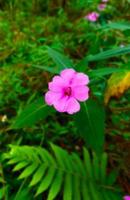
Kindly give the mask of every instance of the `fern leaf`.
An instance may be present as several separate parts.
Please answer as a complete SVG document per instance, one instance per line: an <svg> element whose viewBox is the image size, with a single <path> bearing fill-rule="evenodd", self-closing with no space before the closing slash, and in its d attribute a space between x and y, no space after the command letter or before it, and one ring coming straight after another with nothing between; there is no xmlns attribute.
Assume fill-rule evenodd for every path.
<svg viewBox="0 0 130 200"><path fill-rule="evenodd" d="M48 166L44 163L41 165L40 166L33 176L33 177L30 183L30 186L34 186L35 185L39 182L40 182L40 181L44 175Z"/></svg>
<svg viewBox="0 0 130 200"><path fill-rule="evenodd" d="M92 180L93 178L92 166L90 156L87 150L84 148L84 163L85 167L88 177L90 177Z"/></svg>
<svg viewBox="0 0 130 200"><path fill-rule="evenodd" d="M47 200L51 200L55 199L55 198L59 192L61 187L64 173L61 171L59 171L57 175L55 177L53 182L49 191L49 194Z"/></svg>
<svg viewBox="0 0 130 200"><path fill-rule="evenodd" d="M108 192L107 190L107 193L111 200L122 200L122 196L118 194L115 192L113 192L109 190Z"/></svg>
<svg viewBox="0 0 130 200"><path fill-rule="evenodd" d="M93 152L93 164L92 162L93 168L92 166L93 170L93 173L95 180L99 180L100 178L100 176L99 171L100 173L99 166L99 159L95 152Z"/></svg>
<svg viewBox="0 0 130 200"><path fill-rule="evenodd" d="M92 182L89 182L89 188L91 196L93 200L103 200L102 197L101 197L97 187L95 186L95 182L93 185Z"/></svg>
<svg viewBox="0 0 130 200"><path fill-rule="evenodd" d="M82 199L85 200L91 200L91 198L88 187L87 183L84 181L82 181L81 186Z"/></svg>
<svg viewBox="0 0 130 200"><path fill-rule="evenodd" d="M23 161L19 163L14 167L13 171L18 171L23 168L27 166L29 164L27 162Z"/></svg>
<svg viewBox="0 0 130 200"><path fill-rule="evenodd" d="M110 200L111 199L108 193L108 192L105 191L107 190L102 190L102 195L104 200Z"/></svg>
<svg viewBox="0 0 130 200"><path fill-rule="evenodd" d="M44 149L39 147L37 150L37 152L40 156L43 162L50 164L51 164L55 165L55 161L52 156L48 151Z"/></svg>
<svg viewBox="0 0 130 200"><path fill-rule="evenodd" d="M71 174L67 174L64 181L64 187L63 200L72 200L72 175Z"/></svg>
<svg viewBox="0 0 130 200"><path fill-rule="evenodd" d="M19 177L19 179L21 179L25 178L29 176L35 171L38 166L38 164L37 163L33 163L33 164L29 166L23 171Z"/></svg>
<svg viewBox="0 0 130 200"><path fill-rule="evenodd" d="M117 178L119 174L119 169L115 169L113 170L112 170L109 174L107 178L107 184L109 185L113 185L116 181Z"/></svg>
<svg viewBox="0 0 130 200"><path fill-rule="evenodd" d="M73 181L73 199L80 200L81 200L81 196L80 185L80 177L78 176L74 176Z"/></svg>
<svg viewBox="0 0 130 200"><path fill-rule="evenodd" d="M37 193L36 191L36 196L41 193L48 189L48 188L50 185L56 172L56 169L52 167L51 166L48 170L47 174L43 179L39 187L38 188Z"/></svg>
<svg viewBox="0 0 130 200"><path fill-rule="evenodd" d="M77 167L79 172L82 173L82 176L85 177L85 173L86 173L82 162L78 155L74 153L71 155L71 156L75 164L76 162L77 164L77 166L75 167Z"/></svg>
<svg viewBox="0 0 130 200"><path fill-rule="evenodd" d="M3 200L5 197L6 192L7 194L7 186L3 186L5 187L0 188L0 200Z"/></svg>
<svg viewBox="0 0 130 200"><path fill-rule="evenodd" d="M61 190L63 193L63 200L106 200L115 198L116 200L120 200L120 195L118 191L117 193L113 185L113 181L108 184L106 180L112 176L106 175L107 163L107 155L105 152L103 155L97 156L94 152L91 156L88 150L84 148L84 157L83 162L80 158L75 152L70 154L65 150L55 145L51 144L52 149L52 153L43 148L36 147L22 146L21 147L17 146L11 146L11 151L5 157L9 160L8 164L14 164L15 166L12 171L22 171L18 179L28 178L29 183L29 187L35 186L36 196L48 190L48 196L47 200L52 200L57 198L57 197Z"/></svg>
<svg viewBox="0 0 130 200"><path fill-rule="evenodd" d="M67 157L66 156L66 152L61 149L62 150L59 150L60 148L53 144L51 144L51 146L53 150L57 161L61 168L65 170L66 168L65 163L63 158Z"/></svg>
<svg viewBox="0 0 130 200"><path fill-rule="evenodd" d="M21 159L21 158L16 157L14 158L13 158L6 163L10 165L11 164L13 164L18 163Z"/></svg>
<svg viewBox="0 0 130 200"><path fill-rule="evenodd" d="M107 154L105 153L103 153L101 161L101 171L100 169L101 173L101 179L102 183L105 183L106 181L106 175L107 161Z"/></svg>

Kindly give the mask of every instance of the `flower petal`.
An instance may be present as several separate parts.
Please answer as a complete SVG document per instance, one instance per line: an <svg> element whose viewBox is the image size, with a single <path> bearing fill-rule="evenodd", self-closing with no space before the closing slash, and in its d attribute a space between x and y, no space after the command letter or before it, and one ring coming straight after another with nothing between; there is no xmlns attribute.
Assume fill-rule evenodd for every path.
<svg viewBox="0 0 130 200"><path fill-rule="evenodd" d="M49 90L53 91L54 92L61 92L65 85L66 85L63 79L59 76L55 76L52 81L53 82L49 82Z"/></svg>
<svg viewBox="0 0 130 200"><path fill-rule="evenodd" d="M130 200L130 196L124 196L124 200Z"/></svg>
<svg viewBox="0 0 130 200"><path fill-rule="evenodd" d="M67 69L63 70L60 74L62 78L66 81L66 83L70 84L70 83L75 76L76 74L75 70L70 68L71 69Z"/></svg>
<svg viewBox="0 0 130 200"><path fill-rule="evenodd" d="M80 101L84 101L88 99L89 97L89 88L86 86L77 86L73 88L73 94L74 98L75 98Z"/></svg>
<svg viewBox="0 0 130 200"><path fill-rule="evenodd" d="M51 91L48 91L45 95L45 102L49 105L53 105L57 100L61 98L61 94L59 93L55 93Z"/></svg>
<svg viewBox="0 0 130 200"><path fill-rule="evenodd" d="M60 112L65 112L66 110L67 103L68 97L63 97L61 98L56 100L53 105L54 105L55 109Z"/></svg>
<svg viewBox="0 0 130 200"><path fill-rule="evenodd" d="M79 111L80 109L80 105L76 99L72 97L68 100L67 105L66 112L69 114L73 114Z"/></svg>
<svg viewBox="0 0 130 200"><path fill-rule="evenodd" d="M89 83L89 79L87 75L83 73L77 73L74 78L72 82L72 85L85 85Z"/></svg>

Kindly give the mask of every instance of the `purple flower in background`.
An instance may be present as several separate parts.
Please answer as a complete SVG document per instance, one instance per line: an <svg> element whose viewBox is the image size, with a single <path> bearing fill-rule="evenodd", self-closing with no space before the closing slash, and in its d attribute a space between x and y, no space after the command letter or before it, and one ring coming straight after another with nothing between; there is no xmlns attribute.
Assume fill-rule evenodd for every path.
<svg viewBox="0 0 130 200"><path fill-rule="evenodd" d="M93 12L89 13L89 14L85 16L85 20L86 19L93 22L97 21L99 17L99 13L95 12Z"/></svg>
<svg viewBox="0 0 130 200"><path fill-rule="evenodd" d="M130 200L130 196L124 196L124 200Z"/></svg>
<svg viewBox="0 0 130 200"><path fill-rule="evenodd" d="M98 5L98 10L102 11L103 10L106 8L106 4L104 3L102 3Z"/></svg>
<svg viewBox="0 0 130 200"><path fill-rule="evenodd" d="M80 105L78 101L82 101L80 102L86 101L89 97L89 89L87 85L89 83L89 79L87 75L83 73L79 73L74 70L69 68L62 71L61 71L60 75L54 76L51 82L49 82L49 90L45 95L45 101L48 105L53 106L54 106L55 109L60 112L66 112L69 114L73 114L79 111L80 109Z"/></svg>

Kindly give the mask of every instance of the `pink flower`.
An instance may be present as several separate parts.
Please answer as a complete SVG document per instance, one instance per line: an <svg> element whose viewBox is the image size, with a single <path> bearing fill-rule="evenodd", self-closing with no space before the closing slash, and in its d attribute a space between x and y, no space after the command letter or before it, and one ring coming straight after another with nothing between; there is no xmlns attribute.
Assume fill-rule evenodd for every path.
<svg viewBox="0 0 130 200"><path fill-rule="evenodd" d="M102 3L98 5L98 10L102 11L103 10L106 8L106 4Z"/></svg>
<svg viewBox="0 0 130 200"><path fill-rule="evenodd" d="M97 21L98 17L99 19L99 14L96 12L93 12L89 13L89 14L85 16L85 20L86 19L93 22Z"/></svg>
<svg viewBox="0 0 130 200"><path fill-rule="evenodd" d="M124 196L124 200L130 200L130 196Z"/></svg>
<svg viewBox="0 0 130 200"><path fill-rule="evenodd" d="M89 89L86 85L89 83L89 79L88 76L83 73L79 73L77 72L73 69L66 69L62 71L61 71L60 75L54 76L51 82L49 82L49 90L45 95L45 101L48 105L52 106L53 105L56 110L60 112L66 112L69 114L73 114L79 111L80 109L80 105L78 101L80 101L82 102L87 100L89 96Z"/></svg>

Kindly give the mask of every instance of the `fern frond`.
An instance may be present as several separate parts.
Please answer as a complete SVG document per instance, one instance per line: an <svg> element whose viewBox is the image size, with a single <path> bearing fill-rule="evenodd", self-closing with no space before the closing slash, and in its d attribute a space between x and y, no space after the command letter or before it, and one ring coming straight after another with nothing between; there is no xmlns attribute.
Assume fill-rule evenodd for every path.
<svg viewBox="0 0 130 200"><path fill-rule="evenodd" d="M84 148L83 160L81 160L79 156L75 153L70 154L66 151L53 144L51 145L52 151L51 153L45 149L40 147L21 146L11 146L11 151L6 155L7 159L9 159L8 164L12 164L16 166L13 169L13 171L21 171L20 176L17 178L21 179L28 178L30 181L29 187L35 186L36 190L36 196L48 190L48 196L47 200L51 200L56 199L57 195L62 191L63 195L63 200L98 200L111 199L121 200L120 194L116 191L115 187L112 181L112 184L108 184L107 177L109 177L106 172L107 166L107 154L103 153L99 158L94 152L92 157L86 148Z"/></svg>

